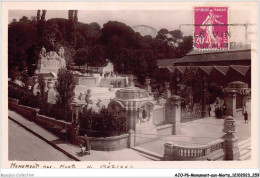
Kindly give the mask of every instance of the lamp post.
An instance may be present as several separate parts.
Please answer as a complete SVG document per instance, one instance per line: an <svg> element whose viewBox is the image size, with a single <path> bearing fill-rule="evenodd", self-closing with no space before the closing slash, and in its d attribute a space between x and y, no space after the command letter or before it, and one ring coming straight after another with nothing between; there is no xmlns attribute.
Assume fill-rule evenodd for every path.
<svg viewBox="0 0 260 178"><path fill-rule="evenodd" d="M205 105L206 105L205 99L206 87L205 77L204 76L202 83L202 111L201 114L203 119L206 115L206 109Z"/></svg>

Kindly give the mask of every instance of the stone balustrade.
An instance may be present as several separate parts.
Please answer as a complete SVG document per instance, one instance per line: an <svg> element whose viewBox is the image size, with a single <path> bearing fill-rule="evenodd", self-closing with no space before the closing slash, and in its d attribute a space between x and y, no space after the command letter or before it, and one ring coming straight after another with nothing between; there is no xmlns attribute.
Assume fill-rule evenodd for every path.
<svg viewBox="0 0 260 178"><path fill-rule="evenodd" d="M219 150L223 150L224 148L224 144L225 140L223 139L219 139L206 145L196 146L184 146L176 144L169 142L164 144L165 149L164 156L164 160L191 160L189 161L196 160L207 160L208 157L212 154ZM225 154L221 155L224 156L224 155Z"/></svg>

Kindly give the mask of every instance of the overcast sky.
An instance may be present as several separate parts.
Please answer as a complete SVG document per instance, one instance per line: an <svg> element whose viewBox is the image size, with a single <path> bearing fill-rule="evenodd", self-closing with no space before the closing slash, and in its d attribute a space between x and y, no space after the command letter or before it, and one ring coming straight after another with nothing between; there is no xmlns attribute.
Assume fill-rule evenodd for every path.
<svg viewBox="0 0 260 178"><path fill-rule="evenodd" d="M124 11L120 10L117 11L113 10L99 10L101 11L93 10L79 10L78 14L78 18L79 22L87 23L96 22L102 26L105 23L109 21L117 21L122 22L132 27L139 25L145 25L150 26L154 28L158 31L163 28L170 30L180 29L179 28L181 24L192 24L192 11L184 10L128 10ZM240 23L238 24L250 23L249 11L238 10L240 11L233 10L229 18L231 23ZM14 18L18 20L23 16L31 17L37 15L37 10L9 10L9 22L11 22ZM58 10L60 11L53 10L48 10L46 15L46 19L57 18L68 18L68 10ZM245 32L244 27L240 26L241 27L235 27L236 31L232 30L232 40L238 42L243 42ZM182 26L181 31L186 35L192 35L192 26Z"/></svg>

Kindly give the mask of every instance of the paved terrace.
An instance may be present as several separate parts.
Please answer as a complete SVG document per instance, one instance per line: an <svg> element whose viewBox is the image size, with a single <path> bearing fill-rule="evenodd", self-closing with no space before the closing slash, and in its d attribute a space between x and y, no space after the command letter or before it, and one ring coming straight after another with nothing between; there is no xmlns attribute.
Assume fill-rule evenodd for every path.
<svg viewBox="0 0 260 178"><path fill-rule="evenodd" d="M26 119L22 116L13 111L9 111L9 115L15 123L20 125L28 130L32 133L33 132L39 135L41 139L53 146L58 150L66 154L75 160L86 161L107 161L111 160L116 161L151 161L151 159L146 157L142 154L132 149L125 149L117 151L99 151L91 150L91 155L87 155L83 156L79 153L80 149L78 146L72 145L61 140L57 137L33 122ZM140 145L138 147L158 154L159 155L163 155L164 151L164 145L167 141L171 141L177 144L182 145L201 145L206 144L219 138L224 135L222 131L223 127L224 119L217 119L214 117L210 117L208 118L200 119L185 123L181 123L181 134L177 135L167 136L155 139L151 139L151 142ZM243 117L237 117L236 120L237 135L240 141L250 141L251 135L251 115L249 112L249 124L244 123ZM250 104L248 109L250 112ZM143 135L143 137L147 137L147 135ZM13 156L12 159L16 159Z"/></svg>

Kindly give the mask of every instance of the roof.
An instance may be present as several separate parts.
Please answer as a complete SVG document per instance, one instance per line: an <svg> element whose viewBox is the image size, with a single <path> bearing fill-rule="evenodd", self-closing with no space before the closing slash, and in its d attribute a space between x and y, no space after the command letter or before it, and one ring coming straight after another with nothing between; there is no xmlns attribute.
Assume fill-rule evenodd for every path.
<svg viewBox="0 0 260 178"><path fill-rule="evenodd" d="M158 67L162 67L171 66L179 60L181 58L178 58L174 59L158 59L157 62Z"/></svg>
<svg viewBox="0 0 260 178"><path fill-rule="evenodd" d="M250 67L249 66L235 65L231 65L230 67L244 76L246 75Z"/></svg>
<svg viewBox="0 0 260 178"><path fill-rule="evenodd" d="M226 75L229 69L229 66L214 66L212 67L221 73L221 74Z"/></svg>
<svg viewBox="0 0 260 178"><path fill-rule="evenodd" d="M183 74L187 71L186 70L192 69L194 73L201 71L205 73L207 75L212 75L210 74L214 71L216 71L222 75L227 75L227 73L231 70L236 71L245 76L247 75L250 70L250 66L234 65L231 65L227 66L189 66L175 66L161 67L167 69L172 73L176 73L174 72L177 71Z"/></svg>
<svg viewBox="0 0 260 178"><path fill-rule="evenodd" d="M209 75L212 69L212 66L199 66L198 68L205 72L205 73Z"/></svg>
<svg viewBox="0 0 260 178"><path fill-rule="evenodd" d="M175 62L175 64L182 63L189 63L206 62L225 61L230 61L247 60L251 60L251 50L249 49L245 50L227 50L209 51L193 51L187 54L187 55Z"/></svg>
<svg viewBox="0 0 260 178"><path fill-rule="evenodd" d="M176 70L177 70L183 74L185 71L187 66L176 66Z"/></svg>

